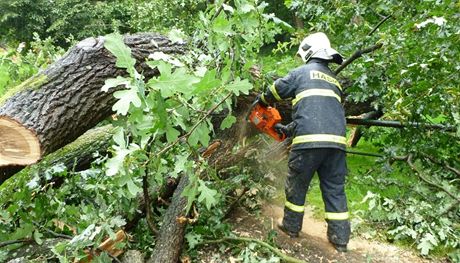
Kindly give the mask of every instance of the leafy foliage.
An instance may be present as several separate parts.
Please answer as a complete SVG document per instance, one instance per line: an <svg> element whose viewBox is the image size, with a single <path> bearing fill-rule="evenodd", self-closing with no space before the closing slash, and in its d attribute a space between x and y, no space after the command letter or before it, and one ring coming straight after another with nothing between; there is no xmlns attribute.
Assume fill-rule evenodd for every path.
<svg viewBox="0 0 460 263"><path fill-rule="evenodd" d="M459 18L455 11L459 4L453 1L424 1L418 2L376 1L345 2L335 1L303 1L291 0L284 3L305 21L305 33L292 40L291 44L297 44L307 32L322 31L329 35L333 43L344 55L350 55L356 51L379 43L383 44L382 49L368 55L364 55L364 59L356 61L347 68L343 78L352 79L352 84L347 90L349 100L361 102L372 99L373 108L381 110L385 113L384 118L401 120L402 122L415 121L423 123L440 123L456 127L457 132L436 131L428 131L422 128L409 128L401 130L374 128L366 132L366 136L385 151L389 158L397 156L411 156L414 169L411 173L421 181L420 186L415 188L411 196L401 199L389 199L383 196L375 197L380 203L392 206L372 207L369 217L379 215L378 221L384 222L389 231L389 235L396 239L413 239L421 253L427 255L432 249L444 246L453 249L458 248L459 228L453 223L459 220L458 199L459 186L456 173L446 167L459 167L458 153L460 149L458 143L448 143L458 141L460 134L458 112L460 95L459 91L460 81L456 73L460 67L458 56L460 52L459 45ZM418 213L416 218L404 218L404 214L409 214ZM385 18L390 18L378 27L376 26ZM453 195L446 194L445 190L450 191ZM289 46L285 44L280 48Z"/></svg>
<svg viewBox="0 0 460 263"><path fill-rule="evenodd" d="M20 43L16 49L11 49L9 48L4 50L0 49L0 95L4 94L7 89L18 84L38 72L38 70L44 68L59 57L63 53L63 49L54 46L50 38L43 40L41 40L38 35L34 34L35 40L29 44L31 48L26 51L25 48L25 43Z"/></svg>
<svg viewBox="0 0 460 263"><path fill-rule="evenodd" d="M254 1L240 1L234 6L226 6L232 11L224 11L215 18L218 6L212 6L201 14L196 26L199 30L190 44L200 43L208 49L195 49L187 55L176 57L161 53L153 54L147 64L161 73L158 77L147 79L135 69L131 51L123 42L121 34L110 34L105 37L105 47L117 57L116 66L126 69L128 76L106 80L102 90L106 91L118 86L124 87L113 94L118 99L112 108L117 114L117 131L113 138L112 153L110 157L101 156L92 169L76 173L55 165L48 171L38 174L20 191L11 198L19 202L4 204L5 212L1 214L1 229L0 240L33 238L38 242L51 236L46 229L70 235L71 239L53 246L53 252L62 262L85 257L84 249L95 247L107 236L111 236L135 214L138 204L137 197L142 194L142 180L146 178L151 190L160 188L171 177L188 176L190 182L183 194L188 198L188 211L195 205L203 215L210 211L215 211L202 219L205 225L214 220L212 233L218 233L216 226L220 224L224 215L223 210L213 208L226 202L223 193L224 185L236 186L221 179L198 153L200 149L207 146L219 127L213 127L209 114L218 112L227 115L227 121L222 125L223 129L230 127L236 120L232 115L232 97L248 93L253 86L244 76L240 67L253 58L262 45L269 42L280 29L274 25L276 20L274 16L265 16L263 12L265 6ZM174 31L172 39L177 42L184 42L179 31ZM59 188L51 187L57 176L64 181ZM235 22L244 18L254 24L240 26ZM145 228L139 240L152 240L145 236L147 224L140 224ZM137 245L148 250L154 243ZM226 38L230 36L236 40L230 42ZM223 232L229 228L221 226ZM248 180L246 174L242 180ZM234 191L228 187L227 192Z"/></svg>

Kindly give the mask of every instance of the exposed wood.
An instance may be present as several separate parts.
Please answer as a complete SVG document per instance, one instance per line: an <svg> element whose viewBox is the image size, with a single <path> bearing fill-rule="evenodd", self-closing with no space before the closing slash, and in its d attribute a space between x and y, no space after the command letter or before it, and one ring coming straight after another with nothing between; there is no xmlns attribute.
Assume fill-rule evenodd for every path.
<svg viewBox="0 0 460 263"><path fill-rule="evenodd" d="M126 74L124 70L115 67L115 58L109 51L104 48L104 37L85 39L72 48L66 55L44 70L10 91L0 99L0 135L1 140L0 157L0 166L29 164L37 161L43 156L54 151L71 142L89 129L93 127L112 113L112 106L116 100L112 94L118 89L110 89L108 93L100 90L106 79ZM138 61L137 68L148 78L158 74L158 70L151 70L144 62L148 55L156 51L167 53L184 53L184 45L173 43L167 38L161 35L145 33L125 36L124 41L131 48L133 57Z"/></svg>
<svg viewBox="0 0 460 263"><path fill-rule="evenodd" d="M119 230L115 235L115 239L108 238L101 243L98 247L98 250L107 252L113 256L117 257L123 253L123 251L117 248L116 245L124 241L127 237L126 233L122 230Z"/></svg>
<svg viewBox="0 0 460 263"><path fill-rule="evenodd" d="M32 131L25 128L17 122L8 119L0 118L0 166L5 166L13 164L18 165L28 165L33 163L41 157L40 148L38 139Z"/></svg>
<svg viewBox="0 0 460 263"><path fill-rule="evenodd" d="M113 125L105 125L107 126L98 127L87 132L72 143L53 153L47 156L40 162L24 169L18 173L12 178L8 178L15 173L9 173L13 170L0 168L0 198L0 203L4 205L6 203L10 200L10 196L14 194L15 190L24 188L26 184L30 181L35 174L41 174L51 166L61 163L70 170L80 171L89 168L91 161L95 159L93 155L96 151L102 154L106 152L110 144L114 129ZM54 184L58 184L62 182L54 180Z"/></svg>
<svg viewBox="0 0 460 263"><path fill-rule="evenodd" d="M363 134L363 131L364 127L362 126L358 126L352 131L349 139L348 144L351 147L355 147L361 138ZM378 119L383 116L383 112L381 111L373 111L361 115L360 118L363 119L369 119L374 120Z"/></svg>
<svg viewBox="0 0 460 263"><path fill-rule="evenodd" d="M159 235L156 241L155 247L149 260L148 263L177 263L182 249L186 225L182 222L178 222L178 218L185 217L185 208L187 204L187 198L182 196L183 189L189 184L188 176L184 175L181 178L178 186L173 196L171 204L165 213Z"/></svg>

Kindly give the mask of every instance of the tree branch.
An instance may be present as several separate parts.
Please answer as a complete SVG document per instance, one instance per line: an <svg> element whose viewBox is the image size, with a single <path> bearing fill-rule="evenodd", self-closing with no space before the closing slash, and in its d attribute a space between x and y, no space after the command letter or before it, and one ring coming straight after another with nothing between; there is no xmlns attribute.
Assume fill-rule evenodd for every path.
<svg viewBox="0 0 460 263"><path fill-rule="evenodd" d="M382 47L383 45L381 42L370 47L363 49L358 50L349 58L344 62L336 69L334 73L337 75L338 74L346 67L350 64L355 60L359 58L364 54L372 52Z"/></svg>
<svg viewBox="0 0 460 263"><path fill-rule="evenodd" d="M146 216L146 220L148 225L150 229L154 235L158 235L158 231L155 225L153 220L153 216L151 208L151 204L149 192L148 187L149 187L147 175L144 175L143 178L143 188L144 202Z"/></svg>
<svg viewBox="0 0 460 263"><path fill-rule="evenodd" d="M372 52L382 47L383 43L379 43L365 49L361 49L362 44L359 46L359 50L358 50L349 58L338 67L335 71L336 75L340 73L341 71L355 60L359 58L364 54ZM382 19L367 35L368 37L372 35L383 23L389 19L392 15L390 14Z"/></svg>
<svg viewBox="0 0 460 263"><path fill-rule="evenodd" d="M157 158L169 150L182 140L187 139L201 123L207 119L215 110L229 98L232 94L231 92L226 96L225 96L223 100L222 100L207 112L195 125L191 128L189 132L176 139L174 142L168 145L158 152L153 158Z"/></svg>
<svg viewBox="0 0 460 263"><path fill-rule="evenodd" d="M34 241L32 240L34 239L27 238L26 239L12 240L0 242L0 248L3 247L14 244L22 243L26 243Z"/></svg>
<svg viewBox="0 0 460 263"><path fill-rule="evenodd" d="M215 240L211 240L203 241L197 245L222 243L228 241L235 242L239 242L256 243L261 246L266 248L272 252L279 257L280 257L281 261L291 263L305 263L307 262L287 255L282 252L278 248L274 247L267 243L258 239L241 237L223 237L223 238Z"/></svg>
<svg viewBox="0 0 460 263"><path fill-rule="evenodd" d="M445 168L449 170L455 174L459 177L460 177L460 170L456 169L456 168L449 165L444 162L437 160L432 156L427 155L423 155L432 162L439 165L444 167Z"/></svg>
<svg viewBox="0 0 460 263"><path fill-rule="evenodd" d="M440 185L437 184L432 182L426 178L420 170L418 170L412 160L413 156L412 154L409 154L406 161L414 172L425 182L430 185L443 191L446 193L459 203L460 203L460 198L458 197L447 189L446 189Z"/></svg>
<svg viewBox="0 0 460 263"><path fill-rule="evenodd" d="M369 36L373 34L383 23L389 19L392 15L391 14L385 17L370 31L367 36Z"/></svg>

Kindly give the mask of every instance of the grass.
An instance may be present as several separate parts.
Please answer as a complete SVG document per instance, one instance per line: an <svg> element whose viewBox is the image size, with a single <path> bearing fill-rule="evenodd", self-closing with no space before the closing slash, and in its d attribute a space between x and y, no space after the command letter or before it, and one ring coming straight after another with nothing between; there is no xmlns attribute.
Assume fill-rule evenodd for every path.
<svg viewBox="0 0 460 263"><path fill-rule="evenodd" d="M346 185L346 192L348 201L349 209L352 215L354 211L364 210L368 210L368 204L362 201L368 191L390 198L397 198L403 196L406 191L410 191L412 185L416 182L416 178L408 176L408 171L404 169L394 169L382 163L377 162L379 158L352 154L347 154L347 159L348 173ZM324 207L319 186L319 178L315 176L310 187L309 192L307 196L309 204L315 207L315 215L322 218L324 211ZM357 147L353 148L354 151L373 153L378 153L378 149L372 143L362 139L359 143Z"/></svg>

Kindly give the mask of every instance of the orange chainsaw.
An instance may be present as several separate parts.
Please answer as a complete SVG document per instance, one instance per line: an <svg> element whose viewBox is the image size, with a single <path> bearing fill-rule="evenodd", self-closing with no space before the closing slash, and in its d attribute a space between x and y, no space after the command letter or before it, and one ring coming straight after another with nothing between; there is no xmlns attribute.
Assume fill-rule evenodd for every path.
<svg viewBox="0 0 460 263"><path fill-rule="evenodd" d="M267 134L273 138L278 141L283 141L287 136L283 133L277 132L277 125L281 125L281 121L282 119L277 109L273 107L268 106L266 107L262 105L256 101L251 106L250 111L247 116L246 119L250 122L254 124L256 128L262 132Z"/></svg>

